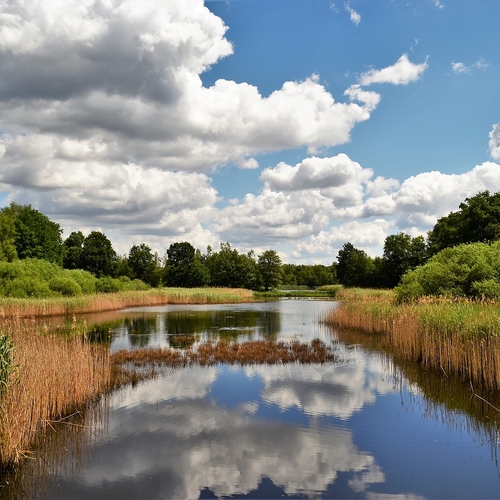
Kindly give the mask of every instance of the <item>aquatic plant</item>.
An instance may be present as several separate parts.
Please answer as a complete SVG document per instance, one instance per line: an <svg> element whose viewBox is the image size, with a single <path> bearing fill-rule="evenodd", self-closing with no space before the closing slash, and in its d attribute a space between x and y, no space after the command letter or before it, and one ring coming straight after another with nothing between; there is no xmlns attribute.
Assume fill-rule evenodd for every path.
<svg viewBox="0 0 500 500"><path fill-rule="evenodd" d="M163 348L128 350L121 350L112 354L111 359L112 365L116 367L136 367L157 366L180 367L196 364L206 366L220 363L245 365L254 364L313 363L322 363L338 361L338 357L335 351L319 339L314 339L309 343L263 340L241 342L221 340L205 342L197 346L192 346L184 350L169 348ZM124 373L116 372L121 378Z"/></svg>
<svg viewBox="0 0 500 500"><path fill-rule="evenodd" d="M493 301L480 301L425 297L412 303L398 304L389 297L365 295L363 300L347 300L329 314L324 322L339 327L357 328L370 333L381 333L386 335L398 356L417 361L424 366L438 370L447 375L454 374L493 390L500 388L500 303Z"/></svg>
<svg viewBox="0 0 500 500"><path fill-rule="evenodd" d="M6 389L11 375L14 370L13 360L12 357L14 349L14 344L8 336L4 334L0 334L0 400Z"/></svg>
<svg viewBox="0 0 500 500"><path fill-rule="evenodd" d="M10 366L16 365L16 376L7 380L1 403L0 420L0 465L16 464L29 453L30 446L37 434L49 424L49 419L60 419L70 414L90 400L98 397L110 386L110 375L109 352L106 348L91 344L85 338L83 325L74 324L72 335L64 336L35 328L31 321L15 318L11 320L3 320L1 326L10 341L6 344L10 349Z"/></svg>

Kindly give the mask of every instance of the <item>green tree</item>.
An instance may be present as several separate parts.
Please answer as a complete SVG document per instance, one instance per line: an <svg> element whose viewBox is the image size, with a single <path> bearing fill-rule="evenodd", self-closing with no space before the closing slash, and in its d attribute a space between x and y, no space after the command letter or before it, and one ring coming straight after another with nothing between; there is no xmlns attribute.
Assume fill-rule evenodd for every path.
<svg viewBox="0 0 500 500"><path fill-rule="evenodd" d="M156 266L155 257L151 251L150 247L143 243L139 245L133 245L130 250L128 256L128 264L132 272L132 278L139 279L152 286L158 286L159 280L159 276L156 272Z"/></svg>
<svg viewBox="0 0 500 500"><path fill-rule="evenodd" d="M63 267L67 269L81 269L82 265L81 260L82 248L85 238L85 237L81 231L73 231L68 237L63 244L65 252L64 251Z"/></svg>
<svg viewBox="0 0 500 500"><path fill-rule="evenodd" d="M64 251L62 241L62 230L59 224L52 221L46 216L31 207L31 205L20 205L13 202L8 207L4 207L0 212L1 213L13 219L15 228L14 241L16 249L17 255L20 259L33 258L46 260L57 264L62 265L63 261Z"/></svg>
<svg viewBox="0 0 500 500"><path fill-rule="evenodd" d="M281 269L282 263L279 256L275 250L266 250L258 257L258 261L257 263L263 286L265 291L275 288L280 284L282 277L282 273Z"/></svg>
<svg viewBox="0 0 500 500"><path fill-rule="evenodd" d="M373 260L362 250L356 248L348 241L339 251L337 257L337 278L342 285L349 286L355 286L362 287L371 286L375 269Z"/></svg>
<svg viewBox="0 0 500 500"><path fill-rule="evenodd" d="M213 252L210 250L205 258L207 266L210 272L212 286L238 288L258 289L260 285L260 276L253 251L251 251L246 254L240 254L236 249L232 249L229 242L221 242L219 252Z"/></svg>
<svg viewBox="0 0 500 500"><path fill-rule="evenodd" d="M428 235L428 244L430 252L434 255L445 248L464 243L481 242L491 242L500 239L500 192L491 195L487 190L467 199L459 205L459 210L439 219Z"/></svg>
<svg viewBox="0 0 500 500"><path fill-rule="evenodd" d="M207 285L210 279L210 274L208 270L201 261L201 256L196 251L194 247L188 242L172 243L167 251L166 274L166 281L168 286L189 287L195 287Z"/></svg>
<svg viewBox="0 0 500 500"><path fill-rule="evenodd" d="M15 242L15 226L14 219L6 214L0 212L0 261L12 262L17 258L17 254Z"/></svg>
<svg viewBox="0 0 500 500"><path fill-rule="evenodd" d="M424 238L420 236L413 238L407 234L402 232L395 235L389 235L386 239L384 244L381 285L392 288L400 282L401 278L407 271L416 267L424 263L426 259L426 246Z"/></svg>
<svg viewBox="0 0 500 500"><path fill-rule="evenodd" d="M96 231L92 231L85 239L82 246L81 261L83 269L89 271L99 278L105 276L114 276L116 272L117 255L112 246L111 242L102 232Z"/></svg>

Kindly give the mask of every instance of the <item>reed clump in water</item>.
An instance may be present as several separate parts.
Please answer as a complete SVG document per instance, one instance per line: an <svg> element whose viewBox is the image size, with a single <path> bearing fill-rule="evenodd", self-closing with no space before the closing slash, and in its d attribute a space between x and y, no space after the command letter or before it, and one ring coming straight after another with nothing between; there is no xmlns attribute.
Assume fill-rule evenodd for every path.
<svg viewBox="0 0 500 500"><path fill-rule="evenodd" d="M50 420L63 418L107 390L110 384L110 361L108 348L90 344L85 338L82 326L74 325L72 335L64 336L35 328L30 320L17 319L11 320L3 320L0 325L2 332L8 336L16 347L12 352L12 362L15 367L14 376L9 377L6 389L1 399L0 422L0 464L4 466L17 463L28 454L28 449L38 433L48 425Z"/></svg>
<svg viewBox="0 0 500 500"><path fill-rule="evenodd" d="M28 299L0 298L0 318L22 317L26 318L97 312L124 309L129 307L150 306L168 304L201 304L224 303L237 303L254 301L253 291L244 289L214 288L156 288L151 290L141 291L127 291L107 294L103 293L70 297L62 297L42 299Z"/></svg>
<svg viewBox="0 0 500 500"><path fill-rule="evenodd" d="M329 315L325 322L334 326L360 329L372 333L383 333L387 335L396 355L403 358L417 361L424 366L437 369L449 375L459 375L490 390L498 390L500 386L500 303L495 301L473 301L465 299L422 298L412 303L396 304L390 295L371 297L368 291L361 300L348 299Z"/></svg>
<svg viewBox="0 0 500 500"><path fill-rule="evenodd" d="M111 361L114 366L127 366L141 367L149 365L154 366L183 367L190 365L210 366L221 363L246 365L255 364L314 363L325 363L339 360L336 353L320 339L315 339L308 343L264 340L241 342L230 342L223 340L203 343L196 347L191 347L183 351L170 348L140 349L134 350L120 350L111 355Z"/></svg>

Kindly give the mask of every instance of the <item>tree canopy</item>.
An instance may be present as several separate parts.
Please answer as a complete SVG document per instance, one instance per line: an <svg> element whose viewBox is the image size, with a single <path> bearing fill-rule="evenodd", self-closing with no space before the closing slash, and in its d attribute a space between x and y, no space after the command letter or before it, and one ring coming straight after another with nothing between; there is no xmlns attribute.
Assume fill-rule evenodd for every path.
<svg viewBox="0 0 500 500"><path fill-rule="evenodd" d="M13 202L8 206L2 209L0 213L10 218L14 224L13 242L19 259L31 258L42 259L58 264L62 266L64 253L62 241L62 230L59 224L52 221L45 215L34 209L29 205L20 205Z"/></svg>
<svg viewBox="0 0 500 500"><path fill-rule="evenodd" d="M500 239L500 191L492 195L486 190L470 198L466 198L459 206L459 210L439 219L433 228L428 234L428 244L431 254L435 254L447 247L451 247L462 243L485 242L491 242Z"/></svg>

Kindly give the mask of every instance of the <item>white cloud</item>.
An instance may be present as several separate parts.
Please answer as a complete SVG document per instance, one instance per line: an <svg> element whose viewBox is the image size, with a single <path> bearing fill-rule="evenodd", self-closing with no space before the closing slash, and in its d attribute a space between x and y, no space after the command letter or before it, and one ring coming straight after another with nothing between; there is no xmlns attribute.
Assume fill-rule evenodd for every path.
<svg viewBox="0 0 500 500"><path fill-rule="evenodd" d="M346 10L349 14L350 16L350 20L357 26L358 26L361 20L361 15L357 12L346 2L344 6Z"/></svg>
<svg viewBox="0 0 500 500"><path fill-rule="evenodd" d="M362 169L358 163L353 161L346 154L341 154L330 158L321 158L313 157L304 159L301 163L293 167L283 163L278 164L275 168L263 170L260 179L266 183L272 190L283 191L292 191L312 189L322 189L342 186L350 182L360 183L365 182L372 177L373 173L370 169Z"/></svg>
<svg viewBox="0 0 500 500"><path fill-rule="evenodd" d="M487 63L482 58L474 63L468 66L461 62L451 62L453 72L457 74L466 74L470 73L474 70L479 69L485 69L490 65Z"/></svg>
<svg viewBox="0 0 500 500"><path fill-rule="evenodd" d="M494 125L492 129L489 134L489 146L491 157L496 160L500 160L500 123L495 125Z"/></svg>
<svg viewBox="0 0 500 500"><path fill-rule="evenodd" d="M88 0L46 1L0 2L0 157L0 187L11 194L5 201L29 202L44 213L51 214L66 227L78 227L76 220L84 218L87 227L119 228L127 232L122 241L143 235L155 238L182 235L201 242L218 241L218 233L208 233L205 226L214 214L218 197L207 174L229 162L245 169L258 168L257 154L289 148L306 147L312 155L325 148L348 142L354 125L367 120L381 98L377 93L353 88L346 91L347 102L337 102L314 74L303 81L288 81L265 98L254 85L219 79L212 87L204 87L199 74L234 51L225 34L228 27L204 6L203 0L146 0L138 4L135 0L98 1ZM314 217L300 226L299 235L322 224L324 216ZM289 225L282 233L292 235L298 232ZM229 228L226 220L217 225Z"/></svg>
<svg viewBox="0 0 500 500"><path fill-rule="evenodd" d="M407 54L403 54L394 65L378 70L373 69L361 75L359 81L362 86L367 86L376 83L390 83L396 85L406 85L409 83L420 79L424 72L428 67L427 61L420 64L415 64L410 61Z"/></svg>

